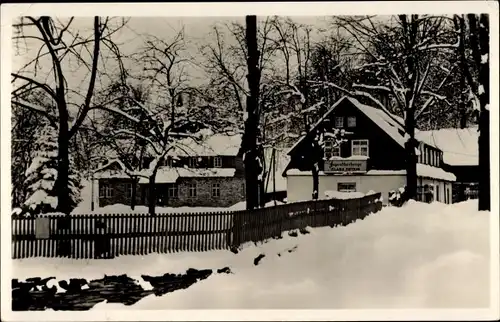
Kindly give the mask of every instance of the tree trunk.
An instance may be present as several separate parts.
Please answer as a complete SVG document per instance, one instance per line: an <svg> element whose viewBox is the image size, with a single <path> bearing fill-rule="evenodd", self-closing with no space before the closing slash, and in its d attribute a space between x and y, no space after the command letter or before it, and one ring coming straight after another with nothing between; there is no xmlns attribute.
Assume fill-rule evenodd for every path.
<svg viewBox="0 0 500 322"><path fill-rule="evenodd" d="M276 150L273 146L272 158L273 170L273 195L274 203L275 207L277 205L276 200Z"/></svg>
<svg viewBox="0 0 500 322"><path fill-rule="evenodd" d="M408 86L409 90L405 92L405 130L409 138L405 143L406 161L406 184L405 191L402 202L412 199L416 200L417 194L417 159L416 150L418 143L415 139L415 128L416 124L415 115L415 110L414 106L416 99L414 90L419 81L418 57L412 52L417 40L418 26L418 15L400 15L400 19L403 27L405 39L405 48L408 52L406 59L406 63L408 78Z"/></svg>
<svg viewBox="0 0 500 322"><path fill-rule="evenodd" d="M481 14L479 21L479 43L480 47L479 72L479 87L478 91L480 104L479 129L480 133L478 141L479 145L479 167L480 171L479 184L479 199L478 204L479 210L491 210L490 172L490 139L489 141L490 129L489 97L490 91L489 60L489 20L487 14Z"/></svg>
<svg viewBox="0 0 500 322"><path fill-rule="evenodd" d="M150 215L155 215L156 199L156 189L155 185L156 175L158 170L158 166L155 166L155 167L152 174L149 179L149 190L148 211ZM160 162L157 163L160 164Z"/></svg>
<svg viewBox="0 0 500 322"><path fill-rule="evenodd" d="M405 194L405 201L412 199L416 200L417 192L417 160L416 149L419 143L414 139L415 133L415 124L414 113L410 111L407 111L405 121L405 125L406 131L410 138L405 142L406 162L406 186L404 196Z"/></svg>
<svg viewBox="0 0 500 322"><path fill-rule="evenodd" d="M491 210L491 202L490 179L490 143L489 136L490 132L489 125L490 120L489 111L485 110L481 111L479 124L480 132L478 140L479 148L479 172L480 170L479 179L479 198L478 202L479 210Z"/></svg>
<svg viewBox="0 0 500 322"><path fill-rule="evenodd" d="M67 132L68 134L68 122L66 118L66 121L62 120L61 119L59 132L58 137L58 155L57 162L58 172L56 186L58 202L57 207L57 211L65 214L69 215L71 211L70 203L69 180L69 142Z"/></svg>
<svg viewBox="0 0 500 322"><path fill-rule="evenodd" d="M465 23L464 19L461 15L458 19L458 25L460 41L458 50L460 57L460 84L459 82L460 89L459 112L459 126L462 130L467 127L467 110L465 102L466 100L466 72L467 65L465 51Z"/></svg>
<svg viewBox="0 0 500 322"><path fill-rule="evenodd" d="M137 187L137 179L138 178L134 177L132 179L132 185L131 202L131 209L134 210L135 208L136 203Z"/></svg>
<svg viewBox="0 0 500 322"><path fill-rule="evenodd" d="M319 196L319 173L318 164L317 162L313 164L312 169L313 187L312 198L313 200L317 200Z"/></svg>
<svg viewBox="0 0 500 322"><path fill-rule="evenodd" d="M246 205L247 209L253 209L258 207L259 203L258 198L259 194L258 165L257 159L259 156L257 152L258 122L258 105L259 93L260 73L258 67L259 54L257 46L257 21L256 16L246 16L246 42L248 50L248 58L247 62L248 72L247 78L250 92L250 94L247 98L247 112L248 116L245 125L245 130L243 144L245 170L246 190Z"/></svg>
<svg viewBox="0 0 500 322"><path fill-rule="evenodd" d="M69 233L69 230L71 226L70 217L71 208L70 205L69 180L69 142L67 132L68 134L68 119L67 115L61 115L60 130L59 128L58 138L57 177L55 187L57 194L57 206L56 211L67 215L57 220L57 229L60 233L65 234ZM59 256L69 256L71 252L71 245L69 240L59 240L57 244L57 252Z"/></svg>

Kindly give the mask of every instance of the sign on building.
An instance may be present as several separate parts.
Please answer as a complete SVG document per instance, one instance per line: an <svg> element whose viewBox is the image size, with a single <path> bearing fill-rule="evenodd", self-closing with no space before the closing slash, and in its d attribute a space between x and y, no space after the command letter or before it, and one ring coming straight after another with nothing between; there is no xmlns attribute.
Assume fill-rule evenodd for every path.
<svg viewBox="0 0 500 322"><path fill-rule="evenodd" d="M48 217L37 217L35 220L35 234L37 239L48 239L50 236L50 222Z"/></svg>
<svg viewBox="0 0 500 322"><path fill-rule="evenodd" d="M326 160L324 166L324 173L340 173L361 172L366 172L367 166L367 160Z"/></svg>

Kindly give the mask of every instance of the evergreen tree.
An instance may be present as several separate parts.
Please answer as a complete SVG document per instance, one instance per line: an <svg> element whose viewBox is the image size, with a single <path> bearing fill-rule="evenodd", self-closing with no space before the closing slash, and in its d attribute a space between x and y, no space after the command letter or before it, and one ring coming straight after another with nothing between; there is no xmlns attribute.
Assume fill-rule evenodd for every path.
<svg viewBox="0 0 500 322"><path fill-rule="evenodd" d="M28 191L23 207L23 214L37 214L53 212L57 209L58 203L57 193L54 188L58 173L57 160L58 151L56 130L50 126L45 126L40 132L34 144L34 157L30 165L25 174L25 185ZM73 160L70 156L70 173L69 178L70 198L69 209L74 209L81 200L80 195L81 187L81 177L74 171Z"/></svg>

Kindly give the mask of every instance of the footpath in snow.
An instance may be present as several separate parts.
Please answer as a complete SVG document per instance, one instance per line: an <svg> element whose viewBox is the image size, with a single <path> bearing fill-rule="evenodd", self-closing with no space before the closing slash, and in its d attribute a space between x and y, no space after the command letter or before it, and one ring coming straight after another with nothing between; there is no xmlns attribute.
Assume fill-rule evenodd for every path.
<svg viewBox="0 0 500 322"><path fill-rule="evenodd" d="M213 274L186 288L159 296L151 293L132 305L99 303L94 309L276 309L434 308L480 308L489 306L489 253L489 212L478 212L476 200L450 205L438 203L428 204L412 202L401 208L390 207L346 227L307 229L311 232L293 237L285 233L282 238L257 245L246 245L237 255L227 251L196 253L154 254L146 256L125 256L110 260L76 260L56 258L13 260L13 276L21 281L34 276L46 277L53 276L59 280L73 278L98 279L105 275L152 276L168 273L183 273L190 268L215 270L229 266L230 274Z"/></svg>

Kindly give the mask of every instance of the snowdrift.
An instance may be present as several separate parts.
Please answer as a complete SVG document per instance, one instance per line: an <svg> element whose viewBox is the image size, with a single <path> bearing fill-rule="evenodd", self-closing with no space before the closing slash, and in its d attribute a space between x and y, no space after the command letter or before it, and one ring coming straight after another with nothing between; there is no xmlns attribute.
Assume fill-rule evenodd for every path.
<svg viewBox="0 0 500 322"><path fill-rule="evenodd" d="M221 207L156 207L156 214L177 213L193 213L214 212L233 211L246 210L246 202L244 201L227 208ZM89 210L85 211L79 207L72 212L74 214L87 214L91 215L110 214L141 214L148 213L149 211L147 206L136 206L133 211L129 205L119 204L115 204L95 209L93 212ZM271 207L275 205L273 201L266 204L265 207ZM276 205L280 205L284 203L276 201Z"/></svg>
<svg viewBox="0 0 500 322"><path fill-rule="evenodd" d="M215 275L188 288L161 296L148 296L131 307L121 306L120 309L302 309L327 308L331 309L382 308L479 308L489 306L489 212L478 212L476 200L452 205L411 202L401 208L387 207L380 212L346 227L309 229L310 233L293 237L286 234L280 239L257 245L247 245L237 255L227 251L140 256L125 256L110 260L32 259L13 261L15 276L21 279L40 274L62 278L74 277L95 278L113 274L127 274L131 276L185 272L188 268L211 269L229 266L233 274ZM256 266L253 261L261 254L265 255ZM104 303L99 309L107 308Z"/></svg>

